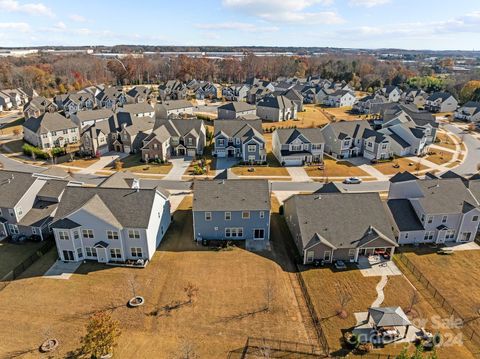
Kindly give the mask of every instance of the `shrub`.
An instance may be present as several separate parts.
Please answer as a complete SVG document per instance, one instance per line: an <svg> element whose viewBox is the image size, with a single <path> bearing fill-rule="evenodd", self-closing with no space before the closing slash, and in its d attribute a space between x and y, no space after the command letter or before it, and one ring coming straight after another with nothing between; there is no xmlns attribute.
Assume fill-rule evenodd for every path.
<svg viewBox="0 0 480 359"><path fill-rule="evenodd" d="M30 156L41 159L48 159L52 156L47 152L43 151L40 149L34 146L27 144L22 145L22 149L25 155Z"/></svg>

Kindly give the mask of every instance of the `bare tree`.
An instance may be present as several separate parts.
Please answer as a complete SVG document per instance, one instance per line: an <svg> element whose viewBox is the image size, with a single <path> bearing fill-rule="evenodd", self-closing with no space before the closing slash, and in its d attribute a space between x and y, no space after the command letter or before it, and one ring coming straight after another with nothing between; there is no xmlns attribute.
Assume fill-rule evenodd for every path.
<svg viewBox="0 0 480 359"><path fill-rule="evenodd" d="M414 289L411 294L409 306L406 312L407 314L412 312L413 311L413 307L418 303L420 299L419 296L418 291Z"/></svg>
<svg viewBox="0 0 480 359"><path fill-rule="evenodd" d="M273 302L275 294L275 289L271 281L269 280L268 280L264 289L265 303L265 307L267 312L273 311Z"/></svg>
<svg viewBox="0 0 480 359"><path fill-rule="evenodd" d="M196 359L200 357L196 354L196 348L194 344L190 341L187 339L182 339L177 353L174 354L173 359Z"/></svg>
<svg viewBox="0 0 480 359"><path fill-rule="evenodd" d="M338 283L335 283L335 288L338 300L338 304L339 306L337 310L337 315L343 319L347 317L348 315L346 308L347 304L352 300L352 296L351 295L346 288L342 286Z"/></svg>

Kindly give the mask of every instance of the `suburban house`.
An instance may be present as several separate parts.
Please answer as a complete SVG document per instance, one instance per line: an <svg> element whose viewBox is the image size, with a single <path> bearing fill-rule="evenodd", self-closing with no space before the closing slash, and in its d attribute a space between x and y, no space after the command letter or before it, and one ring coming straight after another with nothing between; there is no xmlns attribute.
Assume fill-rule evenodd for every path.
<svg viewBox="0 0 480 359"><path fill-rule="evenodd" d="M24 235L28 237L35 236L42 240L49 236L49 225L60 200L63 192L67 185L68 181L41 178L29 173L0 170L0 240L8 236Z"/></svg>
<svg viewBox="0 0 480 359"><path fill-rule="evenodd" d="M284 216L294 241L305 264L316 262L332 263L338 260L353 262L358 262L361 258L376 254L388 254L391 258L397 245L391 227L388 212L378 193L316 193L292 195L284 203Z"/></svg>
<svg viewBox="0 0 480 359"><path fill-rule="evenodd" d="M266 143L263 134L262 124L261 120L216 120L214 123L214 148L212 154L217 157L229 157L242 159L243 162L254 163L264 163L266 160Z"/></svg>
<svg viewBox="0 0 480 359"><path fill-rule="evenodd" d="M182 100L186 98L187 88L186 84L178 80L170 80L165 83L160 85L158 88L159 92L159 99L161 102L169 100Z"/></svg>
<svg viewBox="0 0 480 359"><path fill-rule="evenodd" d="M41 149L50 149L56 147L63 147L69 144L76 144L80 139L79 127L71 120L57 113L51 113L47 112L37 118L32 117L26 120L23 125L23 137L25 141Z"/></svg>
<svg viewBox="0 0 480 359"><path fill-rule="evenodd" d="M143 86L135 86L126 93L126 100L128 104L132 104L145 103L151 101L153 97L152 91L149 87Z"/></svg>
<svg viewBox="0 0 480 359"><path fill-rule="evenodd" d="M206 129L202 120L194 119L161 119L156 120L154 130L147 136L143 139L141 148L142 160L146 162L153 160L168 160L169 158L178 156L185 157L194 157L198 155L202 155L206 144Z"/></svg>
<svg viewBox="0 0 480 359"><path fill-rule="evenodd" d="M13 106L10 99L10 96L9 96L1 91L0 92L0 110L3 111L7 111L11 110Z"/></svg>
<svg viewBox="0 0 480 359"><path fill-rule="evenodd" d="M387 99L388 102L399 102L401 98L402 92L397 86L391 85L387 85L377 91L377 93L383 96Z"/></svg>
<svg viewBox="0 0 480 359"><path fill-rule="evenodd" d="M109 123L105 122L93 125L89 125L81 129L81 140L80 151L82 155L89 156L100 156L112 150L110 137L112 132L109 127L110 127Z"/></svg>
<svg viewBox="0 0 480 359"><path fill-rule="evenodd" d="M325 143L324 151L328 154L337 158L347 158L359 156L363 153L363 136L366 129L372 130L372 128L368 121L362 120L358 120L354 121L343 121L330 123L321 130L324 137Z"/></svg>
<svg viewBox="0 0 480 359"><path fill-rule="evenodd" d="M326 97L323 101L323 104L327 106L334 107L353 107L356 101L356 97L351 91L347 90L337 90L329 94L328 93Z"/></svg>
<svg viewBox="0 0 480 359"><path fill-rule="evenodd" d="M407 172L403 172L396 175L390 179L390 186L388 200L388 204L395 223L395 233L399 244L461 242L474 241L478 228L480 215L479 203L465 183L459 178L429 178L422 180Z"/></svg>
<svg viewBox="0 0 480 359"><path fill-rule="evenodd" d="M70 118L73 121L82 129L89 126L102 122L106 121L114 115L113 111L109 109L97 109L93 110L85 111L80 111L76 113L71 115Z"/></svg>
<svg viewBox="0 0 480 359"><path fill-rule="evenodd" d="M403 101L407 104L413 104L419 108L423 108L425 105L428 95L426 92L420 89L410 89L402 93L402 97Z"/></svg>
<svg viewBox="0 0 480 359"><path fill-rule="evenodd" d="M353 111L357 113L364 114L374 114L379 112L379 106L387 103L387 99L383 95L375 94L370 94L358 100L353 106Z"/></svg>
<svg viewBox="0 0 480 359"><path fill-rule="evenodd" d="M444 92L435 92L429 96L426 100L425 105L425 109L429 111L434 113L445 112L451 112L456 111L458 106L458 102L450 93Z"/></svg>
<svg viewBox="0 0 480 359"><path fill-rule="evenodd" d="M9 98L11 105L11 109L18 109L23 107L23 105L29 101L28 95L21 90L22 89L5 89L0 91Z"/></svg>
<svg viewBox="0 0 480 359"><path fill-rule="evenodd" d="M257 79L251 79L247 84L251 85L247 93L247 102L251 104L256 104L265 97L274 91L275 89L274 85L270 82Z"/></svg>
<svg viewBox="0 0 480 359"><path fill-rule="evenodd" d="M480 102L469 101L462 106L456 111L454 115L456 119L458 119L476 123L480 122Z"/></svg>
<svg viewBox="0 0 480 359"><path fill-rule="evenodd" d="M175 116L186 115L193 115L194 108L192 103L186 100L172 100L168 101L165 101L160 104L155 105L155 117L158 119L166 119L173 115Z"/></svg>
<svg viewBox="0 0 480 359"><path fill-rule="evenodd" d="M199 242L208 241L237 241L244 242L247 250L262 250L268 247L270 235L270 225L271 197L269 182L261 179L245 180L231 179L229 180L213 180L195 181L193 185L194 190L193 203L193 223L194 239Z"/></svg>
<svg viewBox="0 0 480 359"><path fill-rule="evenodd" d="M37 96L24 105L23 112L25 118L27 119L31 117L38 117L46 112L56 112L58 108L56 105L49 100L41 96Z"/></svg>
<svg viewBox="0 0 480 359"><path fill-rule="evenodd" d="M269 121L278 122L292 120L297 118L297 107L293 101L284 96L277 96L273 97L267 96L260 101L257 105L257 109L256 114L260 119Z"/></svg>
<svg viewBox="0 0 480 359"><path fill-rule="evenodd" d="M302 94L294 88L293 87L285 91L280 94L291 100L296 106L298 112L300 112L304 111L304 107L303 106L304 102L304 98Z"/></svg>
<svg viewBox="0 0 480 359"><path fill-rule="evenodd" d="M250 88L248 85L244 84L233 84L222 89L222 95L224 99L228 101L232 101L245 102L247 99L248 92Z"/></svg>
<svg viewBox="0 0 480 359"><path fill-rule="evenodd" d="M245 102L229 102L217 108L218 119L235 119L240 117L251 116L256 116L256 106L249 104Z"/></svg>
<svg viewBox="0 0 480 359"><path fill-rule="evenodd" d="M120 107L127 103L127 99L126 95L123 90L123 87L119 86L111 86L113 87L108 87L97 93L95 100L98 107L101 108L115 109L116 107Z"/></svg>
<svg viewBox="0 0 480 359"><path fill-rule="evenodd" d="M216 99L221 98L222 94L222 90L220 85L208 82L202 84L196 89L195 94L196 99L200 100L209 99Z"/></svg>
<svg viewBox="0 0 480 359"><path fill-rule="evenodd" d="M113 134L111 147L117 152L123 152L128 154L140 152L143 146L144 141L152 132L155 125L155 121L153 117L140 117L127 113L117 113L117 119L119 128L117 134Z"/></svg>
<svg viewBox="0 0 480 359"><path fill-rule="evenodd" d="M155 111L153 107L149 104L146 102L139 102L141 103L126 104L122 106L124 107L120 107L116 110L119 112L127 112L132 114L138 117L154 117L155 115Z"/></svg>
<svg viewBox="0 0 480 359"><path fill-rule="evenodd" d="M115 264L126 264L143 266L151 259L169 227L171 219L169 198L165 192L155 189L140 189L137 184L136 188L78 187L68 187L65 191L58 207L51 227L53 231L59 256L64 261L73 261L94 260L100 263Z"/></svg>
<svg viewBox="0 0 480 359"><path fill-rule="evenodd" d="M273 132L272 139L272 150L279 163L285 166L300 166L306 163L319 163L323 161L323 153L325 141L322 132L320 128L306 128L304 129L277 129Z"/></svg>
<svg viewBox="0 0 480 359"><path fill-rule="evenodd" d="M62 102L59 108L62 109L67 117L71 116L76 113L82 111L87 110L91 110L95 107L95 103L94 99L91 94L87 93L75 93L64 97Z"/></svg>

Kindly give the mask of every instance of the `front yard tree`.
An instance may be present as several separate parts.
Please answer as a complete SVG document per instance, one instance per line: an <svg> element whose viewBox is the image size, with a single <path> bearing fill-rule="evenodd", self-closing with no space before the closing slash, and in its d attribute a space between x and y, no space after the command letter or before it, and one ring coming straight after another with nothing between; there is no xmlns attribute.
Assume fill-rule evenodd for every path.
<svg viewBox="0 0 480 359"><path fill-rule="evenodd" d="M93 315L88 322L86 329L87 333L81 340L80 356L84 358L98 359L104 356L113 353L113 349L117 346L117 340L121 333L119 326L119 322L111 318L110 314L104 312L100 312Z"/></svg>

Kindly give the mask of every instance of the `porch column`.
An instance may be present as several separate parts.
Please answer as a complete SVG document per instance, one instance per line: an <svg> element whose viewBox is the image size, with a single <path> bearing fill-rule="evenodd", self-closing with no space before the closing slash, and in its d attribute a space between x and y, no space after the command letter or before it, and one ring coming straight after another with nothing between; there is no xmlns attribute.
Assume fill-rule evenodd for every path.
<svg viewBox="0 0 480 359"><path fill-rule="evenodd" d="M358 262L359 253L359 249L356 249L355 255L354 258L354 262Z"/></svg>
<svg viewBox="0 0 480 359"><path fill-rule="evenodd" d="M391 251L390 258L394 258L393 257L395 251L395 247L391 247Z"/></svg>

